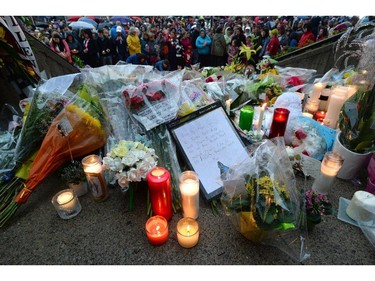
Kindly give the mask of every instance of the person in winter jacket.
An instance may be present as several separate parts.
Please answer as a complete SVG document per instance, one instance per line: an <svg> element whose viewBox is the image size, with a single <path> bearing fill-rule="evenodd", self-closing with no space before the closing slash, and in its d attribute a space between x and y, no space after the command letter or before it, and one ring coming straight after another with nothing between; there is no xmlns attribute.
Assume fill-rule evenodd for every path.
<svg viewBox="0 0 375 281"><path fill-rule="evenodd" d="M97 67L98 65L98 58L97 43L95 39L93 38L92 31L86 28L83 32L84 37L83 44L83 59L86 65L88 65L92 67Z"/></svg>
<svg viewBox="0 0 375 281"><path fill-rule="evenodd" d="M216 31L212 39L211 50L212 66L224 66L225 64L225 59L224 55L225 55L227 51L225 38L222 32L222 28L219 26L216 30Z"/></svg>
<svg viewBox="0 0 375 281"><path fill-rule="evenodd" d="M127 41L125 37L122 32L122 28L121 27L117 27L117 32L113 42L114 42L114 47L113 45L114 51L114 58L113 63L115 64L119 61L126 61L126 60L129 55L128 50Z"/></svg>
<svg viewBox="0 0 375 281"><path fill-rule="evenodd" d="M52 37L50 43L50 47L53 51L66 60L70 63L74 62L72 60L72 59L69 47L65 40L61 38L58 32L53 32Z"/></svg>
<svg viewBox="0 0 375 281"><path fill-rule="evenodd" d="M112 42L108 37L104 35L104 33L102 29L99 29L98 32L97 44L98 46L98 51L100 59L100 65L112 65L112 48L113 50Z"/></svg>
<svg viewBox="0 0 375 281"><path fill-rule="evenodd" d="M126 60L126 64L144 65L148 65L147 60L147 56L141 53L135 53L137 54L130 55Z"/></svg>
<svg viewBox="0 0 375 281"><path fill-rule="evenodd" d="M259 53L259 61L262 58L266 51L266 48L270 40L269 33L269 29L267 27L263 27L261 30L261 44L262 48Z"/></svg>
<svg viewBox="0 0 375 281"><path fill-rule="evenodd" d="M68 44L72 57L74 56L72 55L78 55L76 56L81 57L82 55L82 46L80 42L75 38L72 32L67 32L66 35L66 39L65 39L67 44Z"/></svg>
<svg viewBox="0 0 375 281"><path fill-rule="evenodd" d="M200 33L200 34L196 40L196 46L198 51L200 66L200 68L207 66L209 66L210 54L211 39L206 33L205 29L201 28Z"/></svg>
<svg viewBox="0 0 375 281"><path fill-rule="evenodd" d="M312 27L311 24L304 24L303 26L303 30L304 32L298 43L298 46L299 48L304 47L314 42L315 42L315 37L312 31Z"/></svg>
<svg viewBox="0 0 375 281"><path fill-rule="evenodd" d="M273 29L270 33L271 34L271 38L269 42L266 47L265 54L265 55L269 55L272 57L276 55L279 51L280 44L279 43L278 35L278 31L277 29Z"/></svg>
<svg viewBox="0 0 375 281"><path fill-rule="evenodd" d="M126 40L128 47L129 55L132 55L137 53L141 53L141 45L137 30L135 27L131 27L129 30L129 34L126 39Z"/></svg>

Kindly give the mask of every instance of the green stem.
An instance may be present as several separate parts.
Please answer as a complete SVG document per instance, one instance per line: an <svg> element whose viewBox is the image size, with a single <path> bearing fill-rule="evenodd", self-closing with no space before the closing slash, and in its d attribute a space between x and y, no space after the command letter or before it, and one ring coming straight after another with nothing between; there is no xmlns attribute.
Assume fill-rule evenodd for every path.
<svg viewBox="0 0 375 281"><path fill-rule="evenodd" d="M136 183L134 182L130 182L129 187L129 211L133 211L134 209L134 190Z"/></svg>
<svg viewBox="0 0 375 281"><path fill-rule="evenodd" d="M19 206L15 201L14 201L10 203L5 209L0 212L0 228L4 226L13 216L17 210Z"/></svg>

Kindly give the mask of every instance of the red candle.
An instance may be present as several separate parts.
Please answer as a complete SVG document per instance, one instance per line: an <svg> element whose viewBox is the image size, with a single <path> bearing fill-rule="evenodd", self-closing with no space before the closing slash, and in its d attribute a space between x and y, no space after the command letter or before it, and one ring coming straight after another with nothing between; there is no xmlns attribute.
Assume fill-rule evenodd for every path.
<svg viewBox="0 0 375 281"><path fill-rule="evenodd" d="M150 198L153 214L162 216L169 221L172 217L172 204L171 185L170 174L165 168L161 167L154 167L147 175L147 179L149 190Z"/></svg>
<svg viewBox="0 0 375 281"><path fill-rule="evenodd" d="M146 228L146 234L148 239L151 244L156 245L161 245L165 243L167 241L168 237L168 225L167 220L162 216L158 216L158 215L152 217L148 219L145 226Z"/></svg>
<svg viewBox="0 0 375 281"><path fill-rule="evenodd" d="M284 136L290 111L288 109L280 108L275 108L272 122L269 135L269 139L280 136Z"/></svg>
<svg viewBox="0 0 375 281"><path fill-rule="evenodd" d="M317 122L322 123L323 123L324 119L326 115L326 112L324 111L317 111L315 114L314 118Z"/></svg>

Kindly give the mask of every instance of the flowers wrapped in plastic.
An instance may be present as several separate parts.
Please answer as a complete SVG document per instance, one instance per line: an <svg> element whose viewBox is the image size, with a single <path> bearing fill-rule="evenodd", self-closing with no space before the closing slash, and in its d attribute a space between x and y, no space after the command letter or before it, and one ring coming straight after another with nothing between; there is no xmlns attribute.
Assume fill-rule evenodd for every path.
<svg viewBox="0 0 375 281"><path fill-rule="evenodd" d="M224 186L221 201L226 214L240 233L252 242L272 245L282 250L299 262L303 261L310 256L306 251L307 247L304 234L305 216L303 209L304 202L301 193L296 187L293 170L282 138L278 137L264 142L255 150L252 157L234 167L230 167L225 175Z"/></svg>
<svg viewBox="0 0 375 281"><path fill-rule="evenodd" d="M13 187L3 188L0 193L0 227L4 225L14 214L20 205L26 203L29 197L32 193L45 179L62 165L70 160L86 155L104 146L107 139L107 121L100 105L95 97L90 96L83 99L77 96L73 103L66 106L56 117L51 124L42 143L40 148L33 161L26 181L19 179L12 183ZM14 193L14 190L19 190L19 192Z"/></svg>

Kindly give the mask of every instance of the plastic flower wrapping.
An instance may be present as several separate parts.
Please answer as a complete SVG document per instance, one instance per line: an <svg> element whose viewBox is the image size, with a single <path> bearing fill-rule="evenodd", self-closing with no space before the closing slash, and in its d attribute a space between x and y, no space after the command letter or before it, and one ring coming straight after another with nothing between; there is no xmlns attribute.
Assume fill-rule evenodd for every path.
<svg viewBox="0 0 375 281"><path fill-rule="evenodd" d="M296 187L293 170L282 138L278 137L271 140L267 140L258 146L249 160L229 168L225 175L224 186L221 201L226 214L238 231L245 237L253 242L275 246L300 262L308 258L305 230L305 214L303 210L304 201L300 192Z"/></svg>
<svg viewBox="0 0 375 281"><path fill-rule="evenodd" d="M115 177L119 186L124 189L127 189L129 182L139 182L145 179L150 170L157 165L157 158L154 149L146 147L146 146L139 142L121 140L121 141L114 146L112 148L103 159L103 168L112 172L115 173Z"/></svg>

